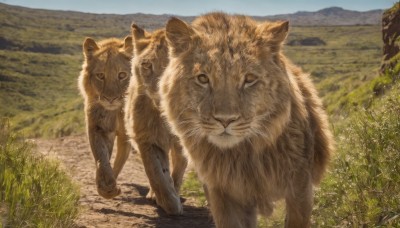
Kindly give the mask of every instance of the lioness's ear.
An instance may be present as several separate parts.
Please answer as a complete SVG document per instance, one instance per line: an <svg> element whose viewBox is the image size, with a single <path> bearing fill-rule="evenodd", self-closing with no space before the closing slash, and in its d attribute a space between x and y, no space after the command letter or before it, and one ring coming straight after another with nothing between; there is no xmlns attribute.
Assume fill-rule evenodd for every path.
<svg viewBox="0 0 400 228"><path fill-rule="evenodd" d="M90 58L93 54L93 53L99 49L99 48L96 42L92 38L88 37L87 37L84 42L83 45L83 51L86 58Z"/></svg>
<svg viewBox="0 0 400 228"><path fill-rule="evenodd" d="M279 21L275 22L269 22L263 23L258 26L258 30L261 36L267 40L267 41L272 43L279 44L283 42L286 38L288 34L289 26L289 22L287 21Z"/></svg>
<svg viewBox="0 0 400 228"><path fill-rule="evenodd" d="M149 43L145 40L144 40L146 32L141 28L134 23L132 23L131 28L133 40L134 48L135 52L135 56L137 55L145 49Z"/></svg>
<svg viewBox="0 0 400 228"><path fill-rule="evenodd" d="M137 40L141 39L145 37L145 31L134 23L132 23L131 26L132 34L134 39Z"/></svg>
<svg viewBox="0 0 400 228"><path fill-rule="evenodd" d="M167 41L171 48L173 56L174 55L176 55L188 49L192 40L192 37L195 33L193 29L187 24L179 19L173 17L167 22L166 29L166 35Z"/></svg>
<svg viewBox="0 0 400 228"><path fill-rule="evenodd" d="M124 40L124 48L125 52L131 55L132 55L133 51L133 43L132 36L126 36Z"/></svg>

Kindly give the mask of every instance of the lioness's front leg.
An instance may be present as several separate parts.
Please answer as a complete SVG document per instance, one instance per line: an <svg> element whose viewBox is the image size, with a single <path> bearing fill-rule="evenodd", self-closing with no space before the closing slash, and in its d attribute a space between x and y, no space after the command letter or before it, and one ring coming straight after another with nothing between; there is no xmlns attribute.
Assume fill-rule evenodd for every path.
<svg viewBox="0 0 400 228"><path fill-rule="evenodd" d="M122 116L117 120L119 121L118 125L117 138L117 153L115 158L113 168L115 180L118 176L129 156L132 147L128 137L126 134L123 121L123 117Z"/></svg>
<svg viewBox="0 0 400 228"><path fill-rule="evenodd" d="M257 222L257 216L256 209L255 205L242 205L237 202L230 197L220 189L207 188L210 202L210 207L213 219L217 228L256 228Z"/></svg>
<svg viewBox="0 0 400 228"><path fill-rule="evenodd" d="M286 199L286 211L285 228L306 228L311 226L310 222L310 218L312 213L313 197L313 190L311 178L309 174L301 174L297 173L294 178L296 179L294 182L292 189L287 192Z"/></svg>
<svg viewBox="0 0 400 228"><path fill-rule="evenodd" d="M182 214L182 207L179 196L176 192L173 183L173 181L170 175L169 166L168 153L156 145L149 143L144 143L142 144L138 143L139 149L141 155L145 170L149 180L151 188L156 196L156 200L157 204L165 210L169 214Z"/></svg>
<svg viewBox="0 0 400 228"><path fill-rule="evenodd" d="M116 179L114 175L113 169L111 168L110 159L115 137L115 132L107 132L102 129L98 126L94 125L95 126L89 126L88 130L90 145L96 164L96 180L97 190L100 195L105 198L112 198L120 194L121 190L117 188Z"/></svg>
<svg viewBox="0 0 400 228"><path fill-rule="evenodd" d="M183 153L183 149L178 140L179 139L176 139L173 144L172 148L171 149L171 158L173 170L172 171L172 178L174 183L174 187L178 196L179 196L180 190L182 183L183 177L188 163L186 158Z"/></svg>

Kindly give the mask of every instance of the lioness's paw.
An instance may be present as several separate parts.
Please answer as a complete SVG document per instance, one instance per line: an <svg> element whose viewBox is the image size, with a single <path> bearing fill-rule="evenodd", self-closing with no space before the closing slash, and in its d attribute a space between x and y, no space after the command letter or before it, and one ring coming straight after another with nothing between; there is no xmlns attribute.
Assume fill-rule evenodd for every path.
<svg viewBox="0 0 400 228"><path fill-rule="evenodd" d="M112 171L106 169L99 168L96 172L96 182L98 194L107 199L110 199L114 197L119 195L121 193L121 189L117 187L117 184Z"/></svg>
<svg viewBox="0 0 400 228"><path fill-rule="evenodd" d="M106 189L106 190L99 187L98 186L97 190L100 196L101 196L107 199L111 199L121 194L121 189L117 187L115 187L112 189Z"/></svg>
<svg viewBox="0 0 400 228"><path fill-rule="evenodd" d="M147 195L146 196L147 199L151 200L156 201L156 196L153 190L152 191L151 187Z"/></svg>
<svg viewBox="0 0 400 228"><path fill-rule="evenodd" d="M162 208L163 208L166 213L170 215L179 215L183 214L183 209L182 204L180 200L180 197L175 194L170 194L160 199L156 198L156 203Z"/></svg>

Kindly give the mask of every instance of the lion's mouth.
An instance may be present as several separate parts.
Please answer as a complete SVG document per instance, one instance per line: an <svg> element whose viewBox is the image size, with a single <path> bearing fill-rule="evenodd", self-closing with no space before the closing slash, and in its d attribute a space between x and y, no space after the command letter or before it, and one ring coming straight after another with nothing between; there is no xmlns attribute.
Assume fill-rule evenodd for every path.
<svg viewBox="0 0 400 228"><path fill-rule="evenodd" d="M233 135L229 134L225 129L225 131L218 135L218 136L223 137L230 137Z"/></svg>
<svg viewBox="0 0 400 228"><path fill-rule="evenodd" d="M112 102L114 103L104 102L105 101L101 102L101 104L105 109L110 110L114 110L118 109L122 106L120 102Z"/></svg>

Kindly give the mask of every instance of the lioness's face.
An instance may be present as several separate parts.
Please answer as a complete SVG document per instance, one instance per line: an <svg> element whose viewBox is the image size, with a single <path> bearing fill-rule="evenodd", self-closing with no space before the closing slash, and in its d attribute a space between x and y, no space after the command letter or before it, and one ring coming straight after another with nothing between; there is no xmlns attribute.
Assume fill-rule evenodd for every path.
<svg viewBox="0 0 400 228"><path fill-rule="evenodd" d="M185 135L200 135L207 138L209 142L221 148L230 148L246 140L251 141L251 137L266 137L269 129L265 128L265 122L273 118L286 108L288 103L285 99L288 95L288 81L284 69L278 65L276 60L277 56L269 49L261 45L256 33L257 25L247 27L235 32L229 31L213 30L208 28L196 27L196 31L191 31L189 50L185 50L174 55L163 79L164 91L167 102L167 112L177 112L170 115L178 131ZM170 52L172 53L177 50L178 46ZM173 46L174 41L168 40ZM172 106L178 105L180 109Z"/></svg>
<svg viewBox="0 0 400 228"><path fill-rule="evenodd" d="M123 99L124 95L129 83L130 74L130 60L125 58L124 56L121 56L117 53L105 53L102 55L97 57L93 62L94 66L93 70L91 72L92 83L98 94L100 104L106 109L113 110L117 109L121 107L123 103Z"/></svg>
<svg viewBox="0 0 400 228"><path fill-rule="evenodd" d="M156 31L152 33L145 33L145 31L135 25L132 25L132 30L134 39L135 47L135 58L132 64L134 70L134 74L137 78L139 84L145 88L145 91L148 96L158 103L159 99L159 80L167 65L169 60L168 57L168 48L167 44L165 40L165 32L162 30Z"/></svg>
<svg viewBox="0 0 400 228"><path fill-rule="evenodd" d="M111 45L110 46L98 47L96 51L87 59L87 65L90 75L90 81L93 89L98 98L98 102L106 109L111 110L115 110L122 107L125 93L128 86L131 75L131 67L130 63L132 54L132 43L130 49L126 46L128 42L132 42L131 38L127 39L125 44L123 43Z"/></svg>

